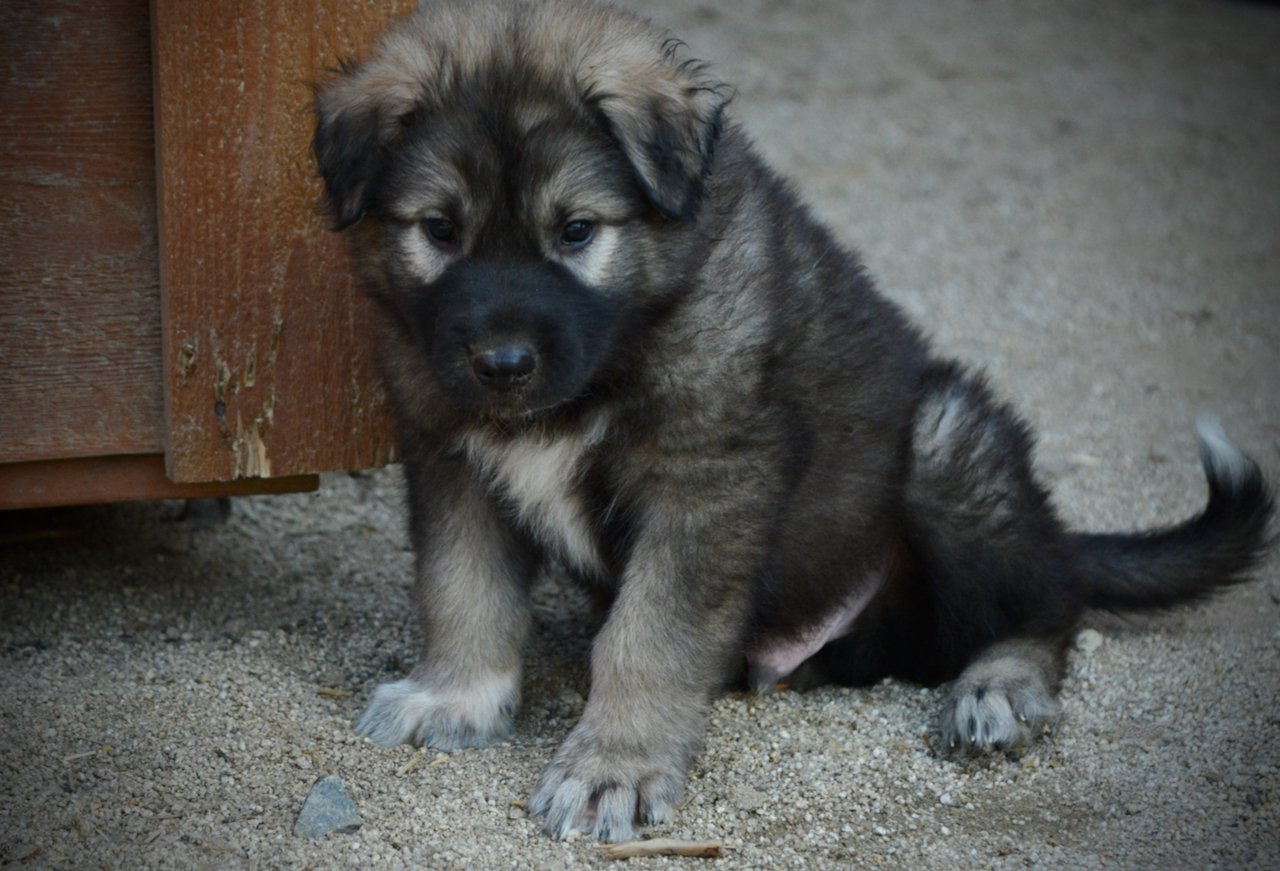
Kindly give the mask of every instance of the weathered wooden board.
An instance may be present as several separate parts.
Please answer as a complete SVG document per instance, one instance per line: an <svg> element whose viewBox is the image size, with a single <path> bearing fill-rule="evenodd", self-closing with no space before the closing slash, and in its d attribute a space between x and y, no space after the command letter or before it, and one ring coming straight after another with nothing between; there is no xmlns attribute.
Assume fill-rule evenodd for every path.
<svg viewBox="0 0 1280 871"><path fill-rule="evenodd" d="M181 499L308 491L318 488L318 476L298 476L265 480L260 479L225 482L183 484L173 483L166 475L163 455L155 454L83 458L0 465L0 509L33 508L139 500ZM8 519L0 513L0 527Z"/></svg>
<svg viewBox="0 0 1280 871"><path fill-rule="evenodd" d="M175 481L207 481L369 467L387 462L393 450L385 410L368 354L370 310L351 282L341 240L328 232L315 206L320 190L308 149L312 130L310 85L340 58L362 52L397 12L407 11L412 3L350 0L231 0L213 3L160 0L152 4L159 171L159 215L168 472Z"/></svg>
<svg viewBox="0 0 1280 871"><path fill-rule="evenodd" d="M0 462L161 451L164 443L159 292L156 239L150 28L147 4L138 0L41 0L37 2L0 2L0 155L0 417Z"/></svg>

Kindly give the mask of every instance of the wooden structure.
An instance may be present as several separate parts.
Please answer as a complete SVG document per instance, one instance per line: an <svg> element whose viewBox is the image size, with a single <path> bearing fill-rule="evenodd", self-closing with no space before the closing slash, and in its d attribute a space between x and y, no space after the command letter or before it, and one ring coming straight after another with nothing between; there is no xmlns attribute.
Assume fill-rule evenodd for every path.
<svg viewBox="0 0 1280 871"><path fill-rule="evenodd" d="M341 240L328 232L316 206L320 190L309 153L311 85L341 57L360 54L409 0L218 0L45 0L0 4L0 44L8 70L0 83L0 349L0 508L310 489L320 471L373 467L392 459L391 435L368 355L368 305L352 285Z"/></svg>

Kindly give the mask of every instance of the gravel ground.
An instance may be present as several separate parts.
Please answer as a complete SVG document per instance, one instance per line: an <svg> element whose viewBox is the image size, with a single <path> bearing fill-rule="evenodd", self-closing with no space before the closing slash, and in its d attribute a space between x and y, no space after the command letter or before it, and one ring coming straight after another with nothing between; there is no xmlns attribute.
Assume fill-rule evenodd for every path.
<svg viewBox="0 0 1280 871"><path fill-rule="evenodd" d="M1207 409L1273 473L1280 467L1280 232L1280 9L1205 0L1005 0L693 3L670 0L643 5L740 87L735 109L770 157L864 255L886 291L932 331L942 349L983 367L1041 432L1039 463L1063 514L1078 525L1114 530L1176 519L1193 510L1204 495L1189 423ZM327 477L319 494L238 500L225 524L179 519L181 504L127 505L0 518L31 533L0 551L0 864L55 867L581 867L603 862L593 841L550 842L521 809L541 766L573 723L587 694L582 601L551 578L542 584L524 708L510 744L448 756L377 748L349 728L376 684L403 672L418 645L406 598L410 570L395 470ZM643 860L655 866L773 867L1280 867L1280 562L1271 559L1256 582L1196 609L1153 620L1091 619L1072 659L1061 722L1027 754L965 763L936 758L925 737L940 694L902 684L720 699L679 819L656 834L727 842L727 858ZM364 822L358 830L307 841L292 830L313 781L336 774Z"/></svg>

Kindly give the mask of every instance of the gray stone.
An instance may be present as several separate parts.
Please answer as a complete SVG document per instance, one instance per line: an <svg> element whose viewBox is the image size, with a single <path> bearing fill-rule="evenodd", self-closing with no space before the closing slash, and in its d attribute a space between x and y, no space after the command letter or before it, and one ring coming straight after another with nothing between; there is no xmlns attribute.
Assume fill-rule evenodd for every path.
<svg viewBox="0 0 1280 871"><path fill-rule="evenodd" d="M295 823L294 834L307 838L320 838L334 832L349 833L357 831L362 826L362 820L353 802L346 794L343 782L338 776L327 775L316 781L307 797Z"/></svg>

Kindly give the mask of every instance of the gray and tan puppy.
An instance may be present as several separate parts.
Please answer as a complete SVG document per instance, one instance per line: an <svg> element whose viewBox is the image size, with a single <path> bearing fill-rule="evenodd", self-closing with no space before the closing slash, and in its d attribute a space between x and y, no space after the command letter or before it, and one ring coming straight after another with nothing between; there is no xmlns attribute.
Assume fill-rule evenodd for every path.
<svg viewBox="0 0 1280 871"><path fill-rule="evenodd" d="M378 688L357 730L386 746L408 741L448 750L496 741L508 734L521 687L521 653L531 621L526 587L542 562L559 561L611 604L592 649L590 697L582 717L537 783L531 808L557 838L576 827L604 839L628 838L636 824L670 820L702 738L710 699L727 681L867 684L888 674L929 684L951 681L938 726L945 744L974 752L1020 745L1055 711L1066 642L1085 608L1163 608L1242 579L1261 551L1272 501L1257 467L1209 421L1200 426L1210 500L1201 514L1174 528L1122 537L1065 531L1032 475L1028 429L974 377L932 355L919 334L758 157L725 112L727 91L664 34L630 13L577 0L435 2L392 28L369 60L348 66L318 93L315 151L337 227L347 232L359 274L379 313L377 350L394 410L408 483L424 649L409 677Z"/></svg>

